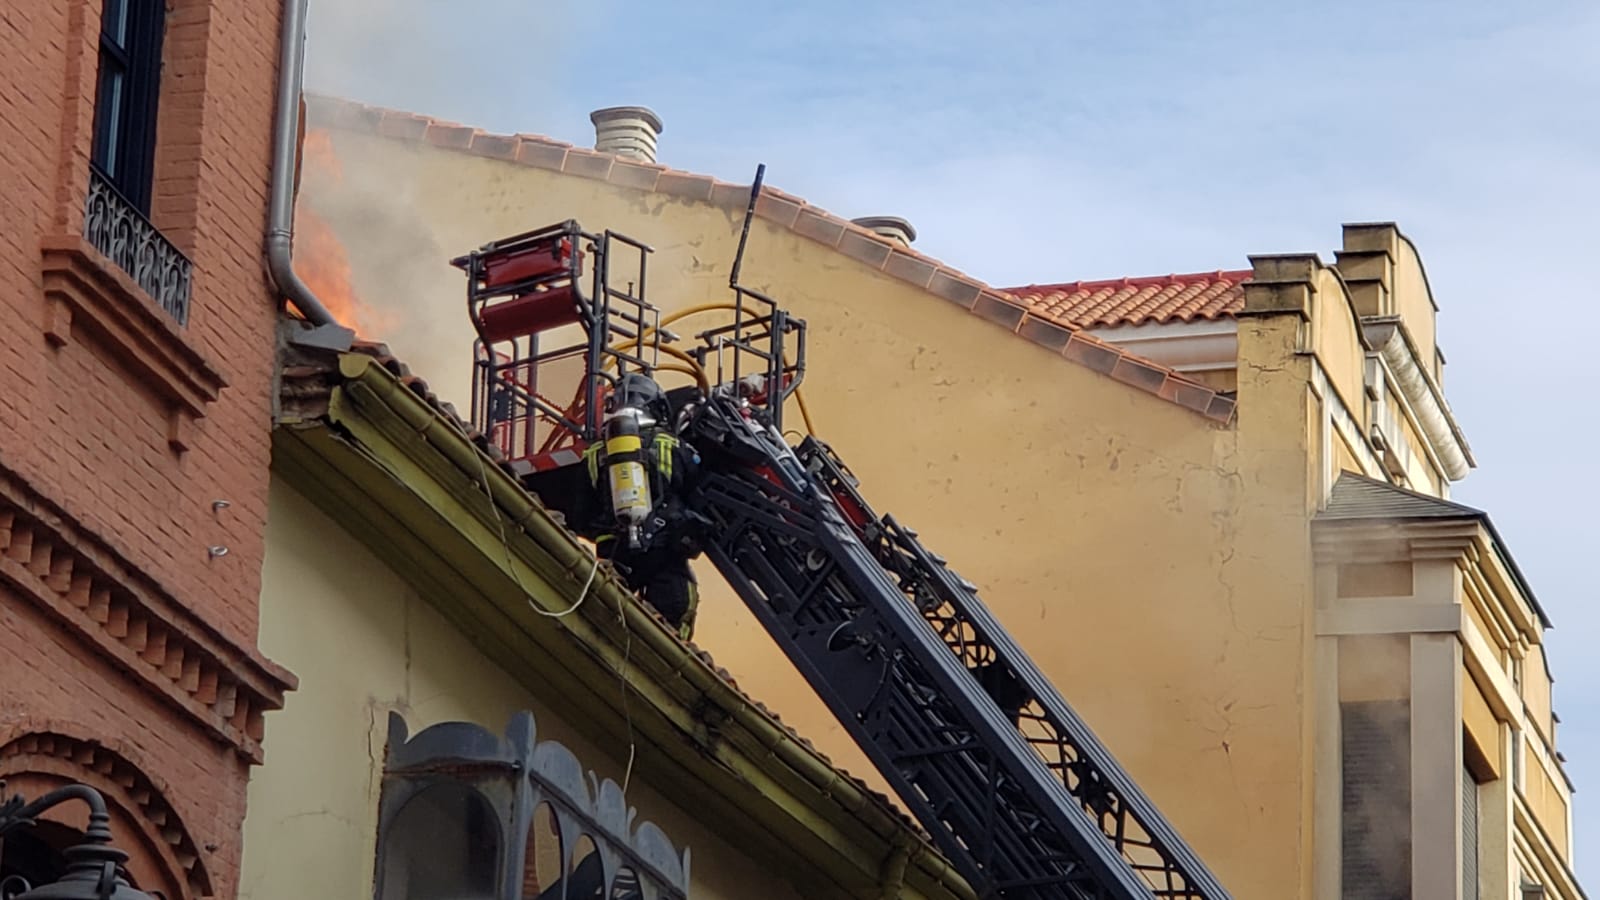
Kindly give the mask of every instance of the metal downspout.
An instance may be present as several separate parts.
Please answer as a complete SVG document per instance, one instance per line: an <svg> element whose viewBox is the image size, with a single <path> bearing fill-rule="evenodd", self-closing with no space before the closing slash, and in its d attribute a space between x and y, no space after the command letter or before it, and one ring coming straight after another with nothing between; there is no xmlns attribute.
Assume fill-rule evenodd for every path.
<svg viewBox="0 0 1600 900"><path fill-rule="evenodd" d="M883 861L880 869L879 900L903 900L905 884L906 872L912 856L913 845L903 833L897 833L892 840L890 851Z"/></svg>
<svg viewBox="0 0 1600 900"><path fill-rule="evenodd" d="M268 273L277 290L314 326L309 333L298 337L297 343L310 343L336 350L349 350L354 338L353 331L341 325L295 272L292 261L292 248L296 160L300 140L299 113L303 81L304 45L304 27L308 0L283 0L278 88L274 131L270 212L265 244Z"/></svg>

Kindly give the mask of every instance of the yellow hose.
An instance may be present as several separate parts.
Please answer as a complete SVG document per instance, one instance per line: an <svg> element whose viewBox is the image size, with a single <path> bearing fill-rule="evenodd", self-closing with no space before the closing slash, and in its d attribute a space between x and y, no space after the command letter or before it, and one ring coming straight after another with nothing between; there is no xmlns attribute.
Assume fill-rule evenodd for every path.
<svg viewBox="0 0 1600 900"><path fill-rule="evenodd" d="M806 427L808 434L815 436L815 429L801 388L797 387L794 393L798 407L801 413L802 419Z"/></svg>
<svg viewBox="0 0 1600 900"><path fill-rule="evenodd" d="M631 345L636 347L660 328L693 315L714 311L737 311L738 306L732 303L722 302L695 305L675 311L662 317L658 326L643 326L639 336L614 345L610 349L620 351ZM692 367L694 376L702 388L709 390L709 381L702 368L688 355L668 345L660 345L659 349L682 360ZM797 387L794 393L795 399L808 434L815 436L816 432L802 388ZM789 363L786 353L783 358L785 368ZM673 367L670 371L684 371Z"/></svg>
<svg viewBox="0 0 1600 900"><path fill-rule="evenodd" d="M657 366L657 371L665 371L676 372L688 375L698 380L702 373L698 370L685 365L681 365L670 363L664 363Z"/></svg>
<svg viewBox="0 0 1600 900"><path fill-rule="evenodd" d="M711 386L703 370L690 355L676 348L664 345L659 347L661 351L680 360L684 363L684 367L673 367L668 370L686 372L694 377L701 388L709 392ZM638 339L631 339L612 346L611 350L620 352L629 346L636 345ZM614 367L615 359L606 359L605 367ZM657 368L667 368L665 365Z"/></svg>

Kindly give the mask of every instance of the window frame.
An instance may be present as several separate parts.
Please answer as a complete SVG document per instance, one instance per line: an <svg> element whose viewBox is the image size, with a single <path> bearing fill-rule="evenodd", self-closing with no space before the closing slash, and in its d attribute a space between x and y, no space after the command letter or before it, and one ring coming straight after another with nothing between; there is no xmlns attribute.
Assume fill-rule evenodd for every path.
<svg viewBox="0 0 1600 900"><path fill-rule="evenodd" d="M90 164L141 215L149 217L153 191L166 12L164 0L103 0L97 42L98 68L95 87L95 107Z"/></svg>

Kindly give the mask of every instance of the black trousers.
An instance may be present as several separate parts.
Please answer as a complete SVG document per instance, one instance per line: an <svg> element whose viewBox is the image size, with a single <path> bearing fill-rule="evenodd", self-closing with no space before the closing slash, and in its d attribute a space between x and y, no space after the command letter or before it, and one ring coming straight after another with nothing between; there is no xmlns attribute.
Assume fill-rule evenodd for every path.
<svg viewBox="0 0 1600 900"><path fill-rule="evenodd" d="M692 624L698 601L697 581L687 559L680 553L663 548L647 548L641 551L619 549L619 540L613 539L600 542L597 546L598 556L616 563L628 586L655 609L675 628L686 631Z"/></svg>

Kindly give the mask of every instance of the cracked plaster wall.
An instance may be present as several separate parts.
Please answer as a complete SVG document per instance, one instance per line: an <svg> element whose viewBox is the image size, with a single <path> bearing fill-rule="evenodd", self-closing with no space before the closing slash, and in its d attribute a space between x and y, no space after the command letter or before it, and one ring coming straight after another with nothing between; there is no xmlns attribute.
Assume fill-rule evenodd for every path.
<svg viewBox="0 0 1600 900"><path fill-rule="evenodd" d="M509 673L493 664L404 581L295 490L275 479L271 492L260 640L262 648L301 679L282 711L269 714L266 764L253 770L248 796L240 900L285 900L308 897L372 897L380 783L389 711L404 714L413 735L441 721L471 721L499 735L514 712L532 710L541 740L559 740L600 777L622 782L628 754L625 746L606 754L579 736ZM730 900L753 896L795 900L800 896L735 848L736 838L663 801L648 785L634 778L628 802L692 854L693 896L702 900Z"/></svg>
<svg viewBox="0 0 1600 900"><path fill-rule="evenodd" d="M1307 525L1317 433L1311 426L1308 363L1295 355L1297 332L1277 319L1242 320L1239 424L1230 429L1059 358L938 298L757 219L744 263L745 282L773 295L810 323L808 395L817 428L856 472L871 503L919 530L926 544L972 581L1020 641L1229 888L1241 900L1300 895L1309 883L1310 734L1304 698L1309 657L1310 569ZM574 216L591 230L609 227L653 244L649 299L667 310L724 299L739 217L708 206L371 136L335 132L344 175L338 181L308 171L301 199L328 219L350 250L357 290L384 323L382 337L444 396L466 409L471 333L465 314L463 278L445 260L489 240ZM848 769L881 786L881 780L736 597L703 565L705 591L697 639L752 692Z"/></svg>

